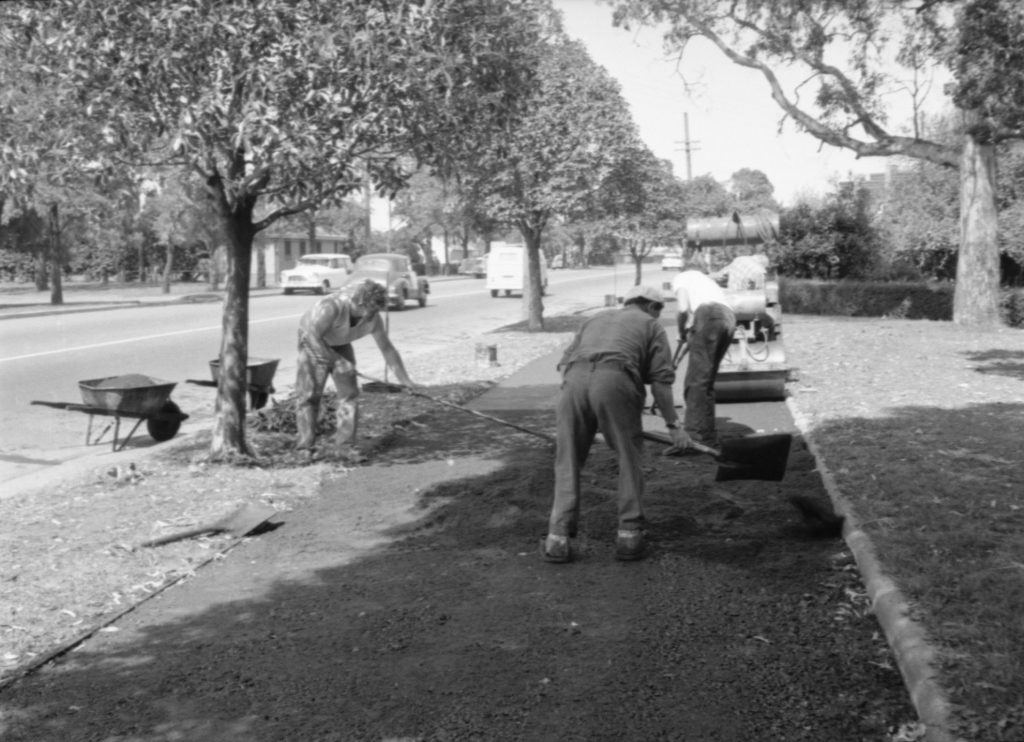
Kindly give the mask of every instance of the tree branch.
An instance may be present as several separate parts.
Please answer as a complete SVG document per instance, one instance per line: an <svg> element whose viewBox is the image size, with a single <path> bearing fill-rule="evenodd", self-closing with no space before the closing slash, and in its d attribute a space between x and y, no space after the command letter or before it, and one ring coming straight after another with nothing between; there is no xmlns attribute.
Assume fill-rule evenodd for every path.
<svg viewBox="0 0 1024 742"><path fill-rule="evenodd" d="M828 144L853 151L858 157L900 155L922 159L944 166L959 167L959 154L955 148L926 140L890 134L880 126L864 108L856 103L856 92L849 80L838 71L828 65L817 65L800 55L796 56L821 73L833 75L847 94L847 100L857 115L857 121L874 141L866 141L850 135L847 130L837 130L827 125L801 108L788 97L778 78L768 65L752 57L737 52L719 35L707 25L694 18L686 18L699 32L713 43L735 64L759 71L768 82L773 100L801 126L818 139Z"/></svg>

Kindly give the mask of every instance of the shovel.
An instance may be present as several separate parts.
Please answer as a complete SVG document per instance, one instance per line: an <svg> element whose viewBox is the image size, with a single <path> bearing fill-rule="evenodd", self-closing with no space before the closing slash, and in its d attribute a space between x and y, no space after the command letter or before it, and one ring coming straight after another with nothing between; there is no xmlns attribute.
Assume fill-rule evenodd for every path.
<svg viewBox="0 0 1024 742"><path fill-rule="evenodd" d="M244 505L229 515L213 523L207 525L161 537L141 543L139 547L154 547L194 537L200 535L227 532L239 538L249 534L278 513L274 508L263 505L249 503Z"/></svg>
<svg viewBox="0 0 1024 742"><path fill-rule="evenodd" d="M784 478L792 441L792 433L774 433L772 434L754 434L740 438L723 441L721 450L691 440L690 446L696 450L713 456L717 461L716 481L745 480L780 481ZM666 434L645 430L645 437L662 442L672 443Z"/></svg>

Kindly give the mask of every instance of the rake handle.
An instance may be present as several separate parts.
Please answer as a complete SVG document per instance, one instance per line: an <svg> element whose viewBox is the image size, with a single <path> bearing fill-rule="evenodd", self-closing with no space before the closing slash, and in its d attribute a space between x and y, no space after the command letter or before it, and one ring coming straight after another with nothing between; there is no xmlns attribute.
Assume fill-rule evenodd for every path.
<svg viewBox="0 0 1024 742"><path fill-rule="evenodd" d="M428 400L440 405L449 407L520 431L541 438L550 443L554 444L556 439L545 433L521 426L506 420L482 413L432 396L415 390L407 386L397 384L408 394ZM379 383L384 383L364 374L357 372L361 376L367 380Z"/></svg>

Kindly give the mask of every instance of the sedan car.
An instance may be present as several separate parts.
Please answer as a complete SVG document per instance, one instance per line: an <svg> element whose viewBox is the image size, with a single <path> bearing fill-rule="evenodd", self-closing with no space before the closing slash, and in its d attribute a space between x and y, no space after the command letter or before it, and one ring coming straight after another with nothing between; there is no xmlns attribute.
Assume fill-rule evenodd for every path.
<svg viewBox="0 0 1024 742"><path fill-rule="evenodd" d="M475 278L486 278L486 262L484 257L468 257L461 261L458 270L459 273L465 275L471 275Z"/></svg>
<svg viewBox="0 0 1024 742"><path fill-rule="evenodd" d="M294 268L282 271L281 278L284 294L291 294L298 290L312 291L318 294L323 294L346 283L352 268L352 261L349 255L337 253L314 253L301 256Z"/></svg>
<svg viewBox="0 0 1024 742"><path fill-rule="evenodd" d="M391 310L398 311L404 309L407 301L415 299L420 307L426 306L429 289L428 280L415 274L408 256L394 253L376 253L361 256L356 262L355 267L349 278L349 284L369 279L387 287Z"/></svg>
<svg viewBox="0 0 1024 742"><path fill-rule="evenodd" d="M683 257L681 252L671 251L664 254L661 260L661 270L681 270L683 267Z"/></svg>

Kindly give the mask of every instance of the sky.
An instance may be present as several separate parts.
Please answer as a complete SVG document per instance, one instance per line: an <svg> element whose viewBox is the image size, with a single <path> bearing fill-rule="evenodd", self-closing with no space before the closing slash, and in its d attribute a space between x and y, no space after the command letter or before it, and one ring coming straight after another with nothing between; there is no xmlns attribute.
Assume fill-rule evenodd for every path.
<svg viewBox="0 0 1024 742"><path fill-rule="evenodd" d="M825 145L809 134L800 132L789 119L779 129L784 113L771 98L767 83L759 72L734 65L712 43L696 38L687 50L684 68L664 53L659 30L650 28L628 30L612 27L612 6L592 0L551 0L562 14L567 35L584 43L592 59L618 81L643 141L658 158L671 160L676 176L686 179L688 170L685 144L687 127L691 146L689 170L694 177L707 174L723 183L743 167L762 171L774 187L774 197L784 206L792 206L802 197L830 193L838 181L885 171L888 158L856 158L851 151ZM386 207L382 202L373 205L374 228L387 229ZM899 111L899 104L890 100L890 110Z"/></svg>
<svg viewBox="0 0 1024 742"><path fill-rule="evenodd" d="M691 145L690 170L693 176L709 174L722 183L742 167L763 171L775 188L775 198L788 207L803 193L828 193L836 181L886 170L886 158L855 158L850 151L824 145L809 134L799 132L790 120L778 131L783 112L770 97L769 88L760 73L733 64L710 42L695 40L687 51L684 70L664 54L659 30L648 28L627 30L611 27L612 6L589 0L553 0L555 7L563 13L566 34L584 43L592 59L619 81L642 139L658 158L671 160L677 177L687 178L685 143L687 123ZM694 90L687 92L684 79Z"/></svg>

